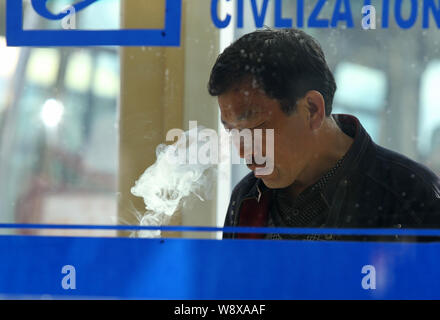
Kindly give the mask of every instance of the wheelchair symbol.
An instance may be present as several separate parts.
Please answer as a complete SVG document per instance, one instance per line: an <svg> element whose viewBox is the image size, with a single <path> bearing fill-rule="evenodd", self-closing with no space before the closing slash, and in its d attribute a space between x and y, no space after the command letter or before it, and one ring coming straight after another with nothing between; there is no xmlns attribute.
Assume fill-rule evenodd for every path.
<svg viewBox="0 0 440 320"><path fill-rule="evenodd" d="M176 47L180 46L181 31L182 0L166 0L165 19L165 29L130 29L108 30L23 30L23 0L7 0L6 13L6 30L7 46L14 46L60 47L65 46L149 46ZM67 10L60 13L52 13L47 7L48 0L31 0L32 7L37 14L46 19L51 20L61 20L70 14ZM72 6L76 13L85 9L99 0L83 0L75 2Z"/></svg>
<svg viewBox="0 0 440 320"><path fill-rule="evenodd" d="M69 13L67 12L63 12L56 15L51 12L47 9L47 2L50 0L31 0L31 3L34 10L41 16L47 19L52 20L60 20L66 17ZM75 12L78 12L86 8L95 2L100 1L98 0L83 0L72 5L71 7L73 7Z"/></svg>

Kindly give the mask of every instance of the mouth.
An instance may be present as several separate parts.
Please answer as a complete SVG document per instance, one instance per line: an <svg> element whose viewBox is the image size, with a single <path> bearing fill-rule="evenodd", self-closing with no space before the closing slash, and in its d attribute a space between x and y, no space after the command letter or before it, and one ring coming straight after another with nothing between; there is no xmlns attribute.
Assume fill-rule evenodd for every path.
<svg viewBox="0 0 440 320"><path fill-rule="evenodd" d="M255 171L258 168L265 168L265 165L248 164L247 164L247 166L251 171Z"/></svg>
<svg viewBox="0 0 440 320"><path fill-rule="evenodd" d="M259 171L261 172L262 171L256 169L266 169L266 165L265 164L261 165L252 164L248 164L247 167L252 171L253 171L256 178L268 178L270 174L260 174L256 173Z"/></svg>

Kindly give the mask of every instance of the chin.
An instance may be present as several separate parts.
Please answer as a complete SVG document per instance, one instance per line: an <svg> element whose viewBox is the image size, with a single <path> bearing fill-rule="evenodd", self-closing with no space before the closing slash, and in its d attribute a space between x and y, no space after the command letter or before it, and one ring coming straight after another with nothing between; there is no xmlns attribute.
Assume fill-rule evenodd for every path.
<svg viewBox="0 0 440 320"><path fill-rule="evenodd" d="M259 178L262 180L266 187L267 187L270 189L279 189L281 184L280 185L280 181L277 181L277 179L272 178L270 175L268 176L257 176L257 178Z"/></svg>
<svg viewBox="0 0 440 320"><path fill-rule="evenodd" d="M266 187L270 189L279 189L276 184L270 183L269 183L266 181L264 180L266 179L262 179L263 182Z"/></svg>
<svg viewBox="0 0 440 320"><path fill-rule="evenodd" d="M263 182L267 188L268 187L270 189L283 189L288 187L293 184L291 183L293 182L287 182L280 179L276 176L271 175L267 176L258 176Z"/></svg>
<svg viewBox="0 0 440 320"><path fill-rule="evenodd" d="M279 172L276 167L275 167L273 171L270 174L266 175L257 175L255 171L254 172L255 177L261 179L267 188L271 189L280 189L288 186L288 183L286 186L286 182L285 179L282 179L282 176L280 176Z"/></svg>

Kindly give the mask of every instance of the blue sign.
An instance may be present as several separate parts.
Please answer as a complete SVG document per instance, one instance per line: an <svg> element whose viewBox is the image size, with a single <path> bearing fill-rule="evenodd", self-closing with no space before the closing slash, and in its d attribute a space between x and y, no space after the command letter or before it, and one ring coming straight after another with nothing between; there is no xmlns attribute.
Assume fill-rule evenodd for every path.
<svg viewBox="0 0 440 320"><path fill-rule="evenodd" d="M6 19L6 26L7 44L10 46L117 46L180 46L181 30L181 19L182 7L181 0L166 0L165 21L165 29L132 29L110 30L23 30L23 0L7 0ZM46 6L47 0L32 0L32 6L37 14L47 19L54 20L60 20L66 17L69 13L54 14L48 10ZM94 3L101 0L84 0L72 5L76 12L83 10Z"/></svg>
<svg viewBox="0 0 440 320"><path fill-rule="evenodd" d="M295 241L235 240L143 239L117 238L90 238L11 236L0 236L0 296L8 298L111 298L134 299L361 299L440 299L439 243L410 243Z"/></svg>
<svg viewBox="0 0 440 320"><path fill-rule="evenodd" d="M436 27L440 29L440 4L438 0L413 0L409 1L399 0L383 0L379 1L363 0L365 14L360 10L356 12L352 8L354 3L362 0L335 0L332 5L328 0L307 1L303 0L235 0L236 29L244 28L244 18L252 20L256 28L262 28L266 23L270 10L268 10L270 2L274 2L273 19L275 28L290 28L294 27L301 28L322 28L326 29L344 26L349 29L355 28L355 21L359 25L363 19L376 21L376 11L381 13L381 23L376 24L383 29L389 28L390 21L393 17L397 26L403 29L408 29L414 27L419 19L424 30L431 27L430 23L431 17L435 20ZM211 0L211 17L214 25L218 28L225 28L230 26L233 20L231 12L226 13L226 17L220 17L219 10L219 5L233 0ZM245 3L251 7L251 14L245 14ZM306 16L306 3L312 8ZM290 2L289 10L285 10L283 5ZM329 7L333 10L323 10ZM291 10L294 5L295 10Z"/></svg>

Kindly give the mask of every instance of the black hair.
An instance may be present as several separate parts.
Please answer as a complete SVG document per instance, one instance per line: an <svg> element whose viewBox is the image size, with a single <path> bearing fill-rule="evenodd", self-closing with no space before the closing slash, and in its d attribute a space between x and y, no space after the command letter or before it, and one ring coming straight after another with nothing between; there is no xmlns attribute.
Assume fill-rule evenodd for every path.
<svg viewBox="0 0 440 320"><path fill-rule="evenodd" d="M233 43L220 54L211 72L208 88L209 93L213 96L218 96L224 93L247 78L254 79L270 98L279 100L282 110L287 114L291 114L295 109L298 99L303 98L310 89L318 91L323 95L325 102L326 117L331 115L333 99L336 89L336 84L333 75L328 66L323 52L320 45L313 37L298 29L284 29L276 30L265 28L245 35Z"/></svg>

